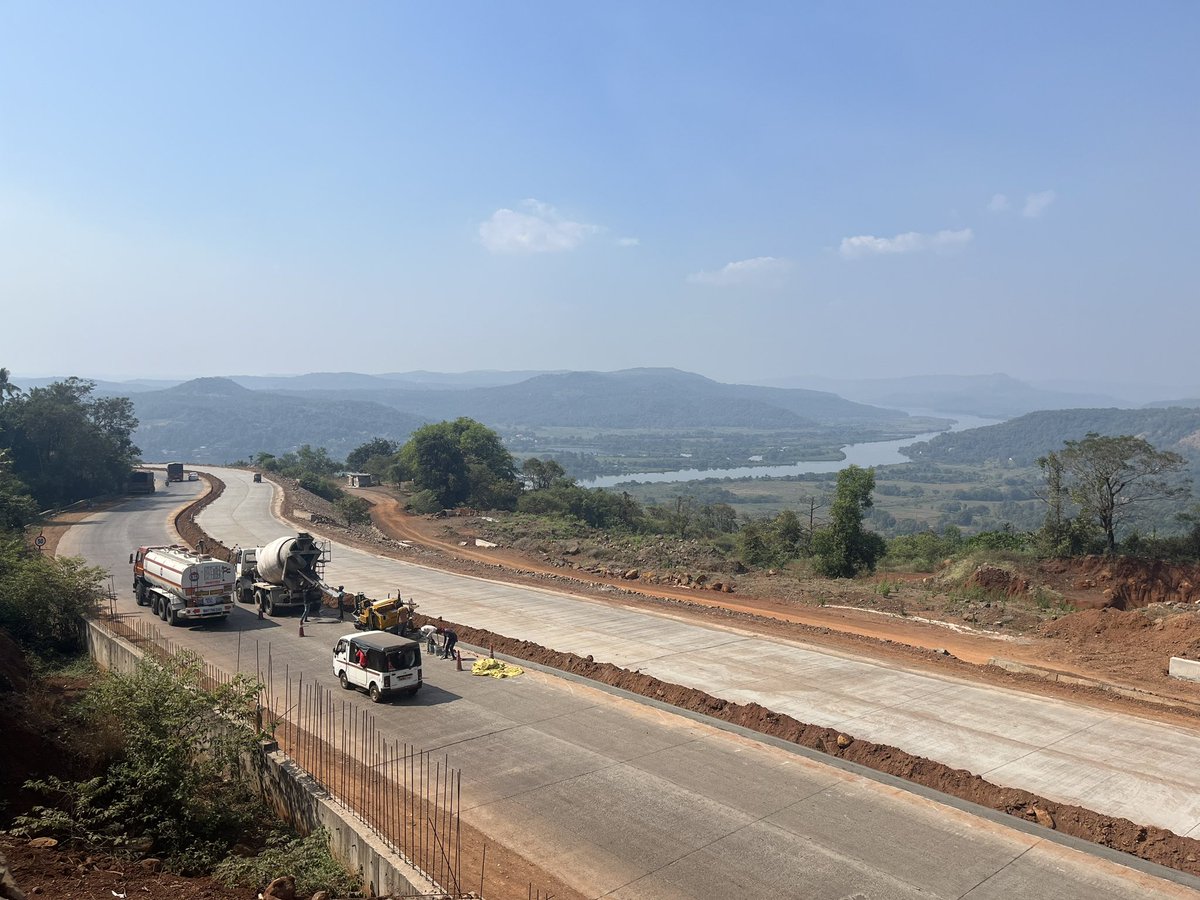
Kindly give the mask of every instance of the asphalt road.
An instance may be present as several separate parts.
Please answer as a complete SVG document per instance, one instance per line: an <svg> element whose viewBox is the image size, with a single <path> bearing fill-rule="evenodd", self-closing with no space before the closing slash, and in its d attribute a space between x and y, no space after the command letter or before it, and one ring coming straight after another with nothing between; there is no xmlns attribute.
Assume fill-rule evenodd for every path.
<svg viewBox="0 0 1200 900"><path fill-rule="evenodd" d="M1062 845L1039 832L1029 833L808 758L802 753L750 739L584 685L535 672L507 681L475 677L433 659L426 664L427 686L415 700L371 707L385 736L449 754L451 765L463 771L464 819L562 878L589 897L654 898L758 896L856 898L1053 896L1059 898L1200 896L1189 888ZM335 686L329 664L329 647L348 627L331 618L310 620L304 639L297 635L295 619L260 620L241 605L226 625L169 629L170 637L223 668L249 670L270 651L275 666ZM59 546L60 554L79 555L114 572L119 610L151 616L131 601L128 555L136 545L169 542L168 513L198 492L200 485L184 484L95 514L69 531ZM267 484L228 491L234 513L248 529L257 527L251 512L272 489ZM383 569L389 584L409 584L415 566ZM252 541L221 529L206 515L205 526L228 543ZM414 590L428 610L442 611L441 596ZM336 559L351 584L351 554L339 548ZM282 533L276 523L266 538ZM460 579L457 590L474 586Z"/></svg>

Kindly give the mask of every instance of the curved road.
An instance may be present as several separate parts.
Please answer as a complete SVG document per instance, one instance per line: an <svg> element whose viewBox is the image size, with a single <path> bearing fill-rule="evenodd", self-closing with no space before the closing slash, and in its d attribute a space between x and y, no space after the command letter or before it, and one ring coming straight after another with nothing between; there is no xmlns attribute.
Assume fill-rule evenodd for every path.
<svg viewBox="0 0 1200 900"><path fill-rule="evenodd" d="M336 545L326 574L334 581L378 597L396 589L420 602L423 612L637 670L732 701L753 702L803 721L838 729L978 774L993 782L1186 835L1200 836L1200 773L1194 763L1198 734L1188 728L1154 722L1126 714L883 664L779 639L768 639L727 627L679 620L661 612L599 603L576 596L449 573ZM201 525L227 543L260 544L296 529L272 513L273 484L252 482L249 472L231 469L213 469L228 485L225 494L200 515Z"/></svg>
<svg viewBox="0 0 1200 900"><path fill-rule="evenodd" d="M450 764L463 770L464 819L591 897L648 898L775 896L888 898L1052 896L1066 898L1196 897L1196 880L1180 876L1178 884L1063 845L1036 830L1013 828L814 760L800 752L749 739L581 684L531 671L514 680L474 678L443 661L428 661L426 689L413 701L372 707L384 735L450 754ZM333 687L328 646L349 627L329 619L309 621L309 638L298 637L294 619L260 621L240 605L226 626L166 629L173 640L223 668L249 670L270 651L277 674L284 665ZM130 597L128 555L134 545L171 541L168 513L201 487L187 484L92 515L65 535L58 550L110 568L117 580L120 611L139 611ZM238 485L234 473L220 472L234 488L204 516L206 529L230 543L277 536L282 526L255 512L269 507L270 485ZM346 583L361 564L405 586L420 570L337 548L333 571L345 570ZM442 611L442 596L416 591L427 610ZM213 523L228 515L229 531ZM466 586L490 592L487 581Z"/></svg>

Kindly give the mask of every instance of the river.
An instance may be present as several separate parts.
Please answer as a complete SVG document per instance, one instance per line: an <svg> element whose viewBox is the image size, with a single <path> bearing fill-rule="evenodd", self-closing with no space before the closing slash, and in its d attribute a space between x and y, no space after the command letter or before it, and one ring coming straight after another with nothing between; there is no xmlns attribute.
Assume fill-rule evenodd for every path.
<svg viewBox="0 0 1200 900"><path fill-rule="evenodd" d="M900 447L927 440L943 432L929 432L898 440L867 442L847 445L842 448L845 459L833 461L805 461L787 465L762 465L720 469L686 469L664 472L633 473L598 477L579 481L580 486L610 488L626 482L664 483L716 478L738 478L771 477L813 473L833 473L853 464L864 468L909 462L899 451ZM968 415L908 410L915 415L952 419L954 423L947 431L958 431L995 424L1001 421Z"/></svg>

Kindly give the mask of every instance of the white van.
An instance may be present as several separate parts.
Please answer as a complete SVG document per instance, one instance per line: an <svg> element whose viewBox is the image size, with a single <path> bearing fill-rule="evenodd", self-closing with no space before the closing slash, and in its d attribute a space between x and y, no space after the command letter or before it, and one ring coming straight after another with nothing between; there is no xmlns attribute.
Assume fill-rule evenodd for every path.
<svg viewBox="0 0 1200 900"><path fill-rule="evenodd" d="M339 638L333 649L333 672L344 689L358 688L366 691L373 702L380 702L385 695L396 693L415 695L423 683L421 650L418 641L399 637L384 631L355 632Z"/></svg>

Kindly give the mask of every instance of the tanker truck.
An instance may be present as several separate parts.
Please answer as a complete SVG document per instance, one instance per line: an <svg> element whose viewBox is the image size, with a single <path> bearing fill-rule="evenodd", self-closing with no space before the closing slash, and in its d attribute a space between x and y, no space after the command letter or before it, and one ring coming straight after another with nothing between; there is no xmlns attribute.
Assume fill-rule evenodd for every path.
<svg viewBox="0 0 1200 900"><path fill-rule="evenodd" d="M271 616L277 616L286 611L319 605L325 596L337 596L337 590L325 585L321 577L328 554L328 547L319 543L309 533L301 532L293 536L281 537L262 547L235 550L233 563L235 568L235 595L241 603L254 603L259 610Z"/></svg>
<svg viewBox="0 0 1200 900"><path fill-rule="evenodd" d="M138 606L150 606L153 613L173 626L194 621L225 621L233 609L234 570L231 564L180 546L140 547L129 557L134 568L133 589Z"/></svg>

